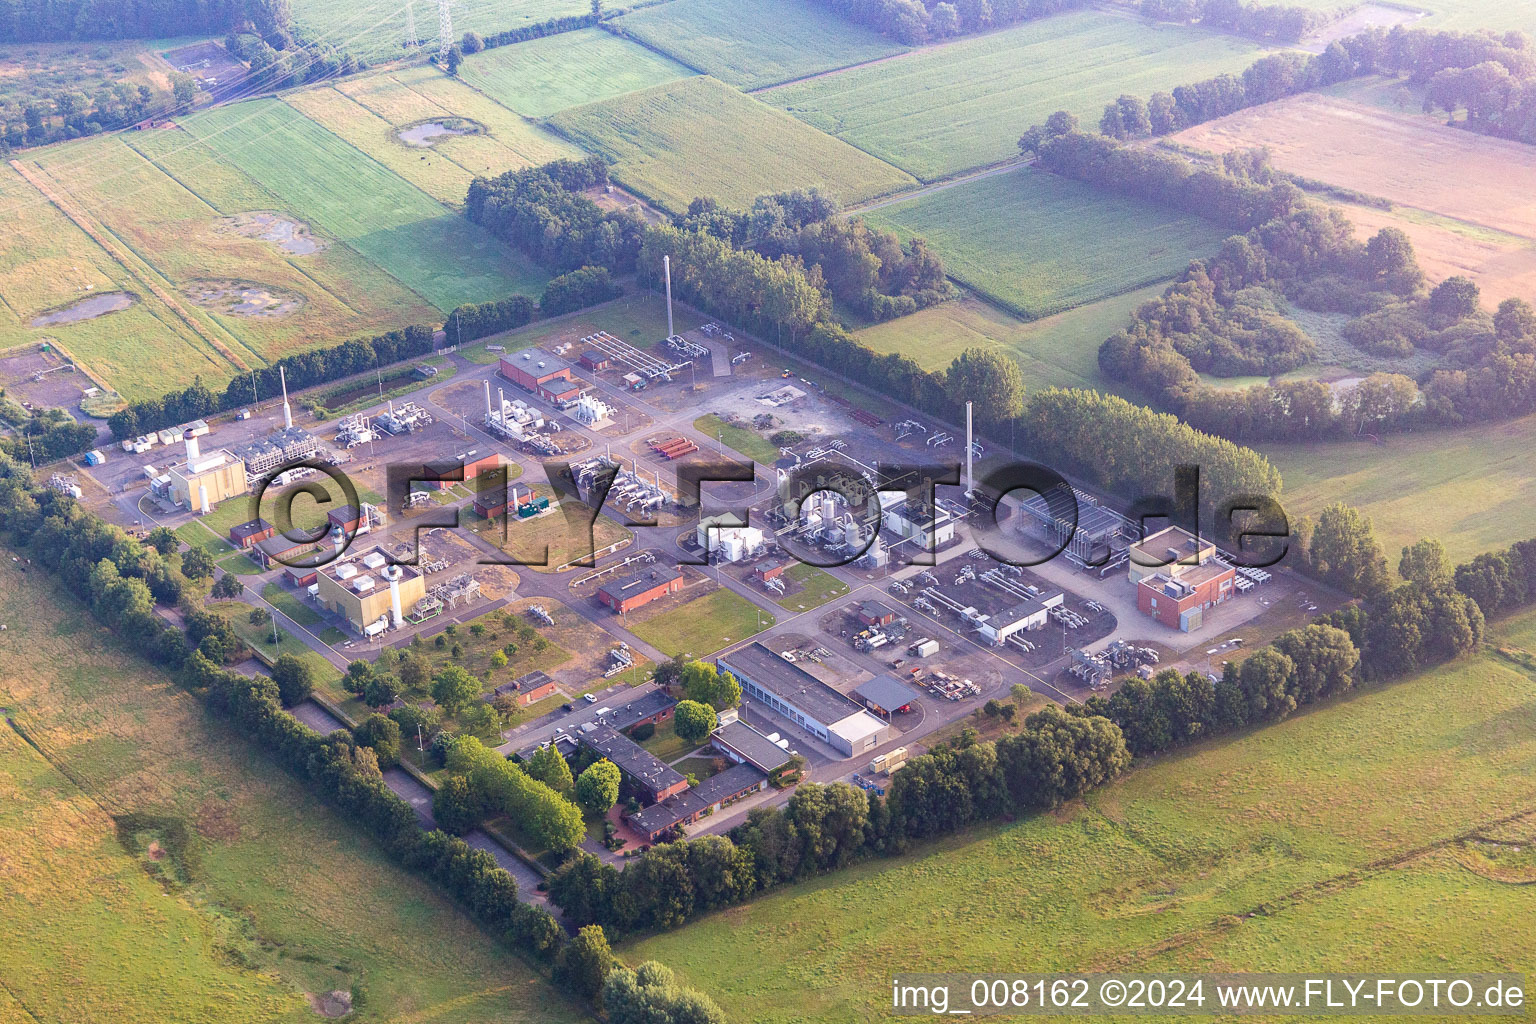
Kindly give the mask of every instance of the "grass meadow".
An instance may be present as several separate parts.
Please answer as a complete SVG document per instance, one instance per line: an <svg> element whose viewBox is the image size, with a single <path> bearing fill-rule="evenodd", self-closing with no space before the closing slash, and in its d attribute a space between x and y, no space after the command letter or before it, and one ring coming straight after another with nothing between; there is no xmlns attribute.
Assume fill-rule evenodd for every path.
<svg viewBox="0 0 1536 1024"><path fill-rule="evenodd" d="M1336 500L1357 507L1372 518L1376 536L1394 567L1402 547L1424 537L1439 539L1456 562L1536 535L1536 475L1528 455L1536 446L1536 417L1459 429L1383 436L1379 445L1368 440L1316 443L1305 445L1261 444L1256 446L1273 462L1286 482L1282 500L1288 515L1314 514Z"/></svg>
<svg viewBox="0 0 1536 1024"><path fill-rule="evenodd" d="M745 90L760 88L902 52L906 47L806 0L742 0L726 5L713 0L671 0L638 10L616 21L617 27L626 34L684 64Z"/></svg>
<svg viewBox="0 0 1536 1024"><path fill-rule="evenodd" d="M626 623L630 631L670 657L680 655L696 659L746 639L775 624L775 616L730 590L722 588L648 618L629 616Z"/></svg>
<svg viewBox="0 0 1536 1024"><path fill-rule="evenodd" d="M1025 168L970 181L867 213L866 219L906 237L924 236L943 259L947 274L995 304L1028 319L1046 316L1172 277L1183 270L1192 258L1213 253L1228 232L1208 222L1155 204L1109 194L1077 182Z"/></svg>
<svg viewBox="0 0 1536 1024"><path fill-rule="evenodd" d="M943 303L911 315L859 330L856 336L864 344L881 353L894 352L911 357L927 370L942 371L968 347L999 348L1018 362L1030 391L1053 387L1086 387L1113 392L1116 383L1100 375L1097 359L1099 345L1107 336L1125 327L1135 306L1160 294L1164 286L1162 282L1034 321L1022 321L980 300L971 297Z"/></svg>
<svg viewBox="0 0 1536 1024"><path fill-rule="evenodd" d="M600 29L592 28L540 38L467 56L460 70L460 78L500 104L528 117L546 117L559 111L657 85L693 74L691 69L635 43Z"/></svg>
<svg viewBox="0 0 1536 1024"><path fill-rule="evenodd" d="M52 339L130 399L161 394L168 386L190 384L195 375L222 380L230 374L230 364L222 355L195 334L125 268L10 167L0 167L0 222L5 223L5 244L0 246L0 349ZM92 319L40 328L29 326L37 315L93 295L117 291L131 292L138 298L129 308Z"/></svg>
<svg viewBox="0 0 1536 1024"><path fill-rule="evenodd" d="M728 206L745 206L759 194L800 187L817 186L846 204L885 195L912 183L910 176L708 77L688 79L559 113L549 123L583 149L605 156L613 165L613 174L625 187L672 211L683 210L695 196L712 196Z"/></svg>
<svg viewBox="0 0 1536 1024"><path fill-rule="evenodd" d="M298 91L285 98L292 106L446 205L462 207L470 181L477 176L492 177L506 171L580 155L574 148L528 122L472 88L428 65L373 75L341 79L334 86ZM481 126L479 133L440 137L428 146L409 145L400 138L400 129L430 120L465 118Z"/></svg>
<svg viewBox="0 0 1536 1024"><path fill-rule="evenodd" d="M1238 72L1263 52L1258 45L1236 37L1183 26L1155 25L1090 10L1032 21L1011 28L914 51L898 58L788 85L762 94L760 98L926 181L1017 156L1017 137L1054 111L1065 108L1093 127L1105 104L1124 92L1142 96L1227 71Z"/></svg>
<svg viewBox="0 0 1536 1024"><path fill-rule="evenodd" d="M28 825L7 832L7 940L0 952L10 994L36 1020L315 1020L302 995L350 989L363 1018L382 1021L486 1022L572 1021L586 1018L572 1005L472 924L435 889L396 868L364 835L310 796L302 786L116 642L78 606L5 558L0 564L0 688L10 714L45 753L55 772L7 735L0 742L0 777L8 795L6 814ZM128 836L144 855L129 860L114 838L112 820L132 813L152 820ZM190 835L186 856L178 856L166 839L183 826ZM79 857L59 857L59 844L79 852Z"/></svg>
<svg viewBox="0 0 1536 1024"><path fill-rule="evenodd" d="M216 159L234 165L269 190L301 219L364 255L444 313L461 304L503 298L516 292L537 295L548 278L535 266L376 161L279 100L260 100L210 110L182 120L181 124L210 150Z"/></svg>
<svg viewBox="0 0 1536 1024"><path fill-rule="evenodd" d="M35 159L44 172L154 274L223 342L247 362L258 365L315 345L317 340L375 333L408 323L434 319L434 310L387 273L346 246L332 245L309 255L293 255L264 240L241 236L224 227L225 217L280 206L273 196L234 166L212 159L206 149L181 131L144 133L128 144L121 135L40 150ZM290 313L274 316L229 314L196 305L187 295L188 287L205 280L241 280L300 298L301 306Z"/></svg>
<svg viewBox="0 0 1536 1024"><path fill-rule="evenodd" d="M405 56L406 4L393 0L297 0L291 5L294 22L308 33L376 63ZM586 0L521 0L516 5L493 0L456 0L452 9L454 42L467 30L487 35L557 18L589 13L590 5ZM418 37L427 52L435 52L438 36L437 5L414 0L412 6Z"/></svg>
<svg viewBox="0 0 1536 1024"><path fill-rule="evenodd" d="M1369 689L1273 726L1158 759L1060 812L989 827L800 885L621 949L626 955L678 964L731 1014L759 1021L880 1020L888 1013L889 976L899 971L1300 970L1425 970L1461 963L1530 969L1532 892L1451 869L1433 852L1394 867L1371 867L1380 859L1450 840L1518 811L1536 811L1536 709L1531 676L1493 655L1482 654L1385 688ZM1528 627L1536 612L1509 626Z"/></svg>

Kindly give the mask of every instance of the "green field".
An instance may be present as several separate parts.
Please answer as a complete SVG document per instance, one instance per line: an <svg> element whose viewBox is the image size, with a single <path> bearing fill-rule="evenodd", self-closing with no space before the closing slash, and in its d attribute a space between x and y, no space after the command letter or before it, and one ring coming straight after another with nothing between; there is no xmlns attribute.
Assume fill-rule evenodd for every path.
<svg viewBox="0 0 1536 1024"><path fill-rule="evenodd" d="M626 624L633 633L667 655L701 658L756 634L774 624L776 616L760 609L751 602L729 590L720 589L642 621L630 617Z"/></svg>
<svg viewBox="0 0 1536 1024"><path fill-rule="evenodd" d="M297 216L361 253L445 313L461 303L501 298L516 292L538 294L548 276L475 225L464 220L385 167L287 105L275 100L260 100L212 109L180 122L221 161L231 162L283 201Z"/></svg>
<svg viewBox="0 0 1536 1024"><path fill-rule="evenodd" d="M1001 307L1032 320L1172 277L1185 269L1190 259L1214 253L1228 232L1209 222L1154 204L1114 195L1048 173L1024 168L988 176L869 212L866 219L906 237L923 235L942 258L948 275Z"/></svg>
<svg viewBox="0 0 1536 1024"><path fill-rule="evenodd" d="M341 79L333 86L300 91L285 97L288 103L440 201L457 208L463 204L470 181L476 176L492 177L507 171L580 154L572 147L434 67L422 66L386 73ZM432 121L457 125L473 122L472 133L439 137L429 145L410 145L401 139L400 130Z"/></svg>
<svg viewBox="0 0 1536 1024"><path fill-rule="evenodd" d="M1395 567L1400 547L1422 538L1440 539L1455 562L1536 535L1536 474L1528 454L1536 447L1536 416L1461 429L1384 436L1379 445L1367 440L1299 445L1261 444L1256 446L1274 463L1286 482L1282 502L1290 517L1316 513L1324 506L1338 500L1359 508L1373 519L1376 535Z"/></svg>
<svg viewBox="0 0 1536 1024"><path fill-rule="evenodd" d="M160 396L169 386L190 384L197 373L210 381L224 379L230 372L229 361L191 330L120 263L8 166L0 167L0 220L5 226L5 244L0 246L0 349L53 339L128 398ZM37 328L30 326L36 316L96 294L126 291L138 297L128 308L91 319Z"/></svg>
<svg viewBox="0 0 1536 1024"><path fill-rule="evenodd" d="M820 568L804 563L797 562L785 571L784 575L793 584L798 584L798 590L793 586L787 587L791 592L783 596L773 595L775 603L792 612L806 611L820 606L848 592L848 585Z"/></svg>
<svg viewBox="0 0 1536 1024"><path fill-rule="evenodd" d="M626 953L677 964L733 1015L758 1021L886 1020L890 974L903 971L1292 970L1438 970L1453 965L1530 970L1536 892L1445 870L1432 855L1397 868L1368 866L1399 853L1446 841L1515 812L1536 810L1536 716L1531 676L1485 654L1390 687L1373 689L1261 730L1217 741L1153 762L1061 812L988 828L812 881L625 948ZM1464 913L1456 896L1469 893L1479 913Z"/></svg>
<svg viewBox="0 0 1536 1024"><path fill-rule="evenodd" d="M1263 52L1259 46L1236 37L1180 26L1150 24L1084 10L1026 23L1012 28L919 50L898 58L793 84L762 94L761 98L927 181L1017 156L1016 141L1023 131L1058 109L1067 109L1095 127L1105 104L1124 92L1142 96L1227 71L1239 72Z"/></svg>
<svg viewBox="0 0 1536 1024"><path fill-rule="evenodd" d="M759 88L901 52L905 47L807 0L739 0L729 4L711 0L673 0L626 15L615 23L622 31L650 47L743 90Z"/></svg>
<svg viewBox="0 0 1536 1024"><path fill-rule="evenodd" d="M537 39L472 55L461 65L460 78L504 106L529 117L545 117L561 110L609 98L691 75L691 69L601 29L591 28Z"/></svg>
<svg viewBox="0 0 1536 1024"><path fill-rule="evenodd" d="M398 869L369 839L326 807L237 733L216 723L198 703L112 641L81 608L15 568L7 556L0 568L0 688L7 710L46 756L46 761L0 725L0 771L7 809L6 882L0 895L8 935L0 954L6 989L26 1021L315 1021L303 994L351 990L361 1018L382 1021L485 1022L576 1021L585 1015L472 924L435 889ZM168 839L179 827L190 834L186 857ZM115 839L114 818L124 825L126 846Z"/></svg>
<svg viewBox="0 0 1536 1024"><path fill-rule="evenodd" d="M405 56L406 5L395 0L297 0L291 5L294 22L308 33L374 62ZM452 10L455 43L466 30L488 35L557 18L589 13L590 4L582 0L522 0L514 5L495 0L455 0ZM435 53L437 40L437 6L417 1L413 6L418 38L424 44L419 54Z"/></svg>
<svg viewBox="0 0 1536 1024"><path fill-rule="evenodd" d="M858 331L856 337L878 353L895 352L914 358L925 369L942 371L967 348L999 346L1019 363L1028 389L1039 390L1049 387L1089 387L1113 392L1116 384L1100 375L1097 359L1098 347L1106 337L1125 327L1135 306L1160 294L1164 286L1157 284L1027 323L974 298L946 302L911 315Z"/></svg>
<svg viewBox="0 0 1536 1024"><path fill-rule="evenodd" d="M758 462L771 465L780 458L779 449L751 427L729 424L716 414L708 414L696 419L693 424L695 429L742 454Z"/></svg>
<svg viewBox="0 0 1536 1024"><path fill-rule="evenodd" d="M616 180L660 206L676 211L685 209L693 197L711 196L730 206L744 206L761 193L816 186L847 204L887 194L911 183L908 175L708 77L684 80L559 113L549 123L581 147L609 159Z"/></svg>

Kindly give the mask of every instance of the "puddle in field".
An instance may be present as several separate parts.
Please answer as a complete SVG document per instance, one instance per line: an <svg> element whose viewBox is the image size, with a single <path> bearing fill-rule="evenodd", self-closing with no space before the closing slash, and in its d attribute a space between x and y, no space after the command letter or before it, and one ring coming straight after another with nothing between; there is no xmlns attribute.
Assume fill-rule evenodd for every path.
<svg viewBox="0 0 1536 1024"><path fill-rule="evenodd" d="M191 281L183 290L192 301L199 305L224 314L255 317L282 317L296 311L304 305L305 298L297 293L252 282L224 279Z"/></svg>
<svg viewBox="0 0 1536 1024"><path fill-rule="evenodd" d="M463 135L480 134L484 132L483 126L466 118L444 118L422 122L397 130L397 137L407 145L417 148L429 148L442 138Z"/></svg>
<svg viewBox="0 0 1536 1024"><path fill-rule="evenodd" d="M110 292L87 297L68 305L41 315L31 321L31 326L40 327L80 322L126 309L137 301L137 296L127 292Z"/></svg>
<svg viewBox="0 0 1536 1024"><path fill-rule="evenodd" d="M326 243L312 235L308 225L273 212L249 212L223 218L216 223L215 231L223 233L230 233L271 242L289 254L298 255L312 254L326 248Z"/></svg>

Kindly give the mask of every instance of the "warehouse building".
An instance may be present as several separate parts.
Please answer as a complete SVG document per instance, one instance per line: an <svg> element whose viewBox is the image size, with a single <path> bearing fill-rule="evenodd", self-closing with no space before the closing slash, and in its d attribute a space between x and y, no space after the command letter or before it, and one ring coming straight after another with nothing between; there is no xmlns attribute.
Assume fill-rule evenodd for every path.
<svg viewBox="0 0 1536 1024"><path fill-rule="evenodd" d="M687 780L678 772L660 760L629 737L610 726L591 723L576 731L576 737L582 745L613 762L636 789L644 802L655 803L684 792L688 787Z"/></svg>
<svg viewBox="0 0 1536 1024"><path fill-rule="evenodd" d="M706 812L716 810L726 804L760 791L766 783L766 774L750 764L736 764L693 787L629 816L629 824L653 842L672 829L695 822Z"/></svg>
<svg viewBox="0 0 1536 1024"><path fill-rule="evenodd" d="M890 726L869 713L857 703L798 667L786 661L760 643L752 643L717 659L719 669L731 672L740 683L744 693L846 755L854 756L874 748L890 737Z"/></svg>
<svg viewBox="0 0 1536 1024"><path fill-rule="evenodd" d="M343 618L353 630L369 638L377 636L392 625L397 627L425 596L426 588L424 578L415 568L391 563L382 550L374 549L361 557L331 564L322 568L316 581L318 602L327 610Z"/></svg>
<svg viewBox="0 0 1536 1024"><path fill-rule="evenodd" d="M281 533L274 533L272 536L258 542L249 549L252 556L266 569L270 569L279 564L286 565L296 562L316 549L316 541L306 539L294 540Z"/></svg>
<svg viewBox="0 0 1536 1024"><path fill-rule="evenodd" d="M495 470L503 464L501 456L495 452L484 455L473 454L462 460L446 460L424 464L420 475L415 481L423 484L430 489L445 490L451 488L457 482L471 483L482 474Z"/></svg>
<svg viewBox="0 0 1536 1024"><path fill-rule="evenodd" d="M564 360L541 349L531 349L519 353L503 356L500 361L500 373L504 378L552 403L573 401L580 395L580 389L574 381L572 367Z"/></svg>
<svg viewBox="0 0 1536 1024"><path fill-rule="evenodd" d="M888 674L880 674L855 687L854 694L871 711L888 719L892 714L910 711L911 705L920 696L911 687Z"/></svg>
<svg viewBox="0 0 1536 1024"><path fill-rule="evenodd" d="M597 600L620 614L624 614L658 599L680 591L683 585L683 576L677 569L667 567L650 569L603 586L597 593Z"/></svg>

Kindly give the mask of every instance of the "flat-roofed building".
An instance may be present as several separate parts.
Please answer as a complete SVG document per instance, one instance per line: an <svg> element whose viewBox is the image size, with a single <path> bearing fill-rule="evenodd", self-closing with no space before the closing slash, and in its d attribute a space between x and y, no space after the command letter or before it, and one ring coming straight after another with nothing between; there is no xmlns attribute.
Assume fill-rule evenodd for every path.
<svg viewBox="0 0 1536 1024"><path fill-rule="evenodd" d="M229 537L231 544L242 550L248 550L256 544L275 535L276 527L264 519L260 517L230 528Z"/></svg>
<svg viewBox="0 0 1536 1024"><path fill-rule="evenodd" d="M678 772L660 760L629 737L609 726L592 723L581 728L575 734L579 743L616 764L645 800L654 803L682 792L688 788L687 780Z"/></svg>
<svg viewBox="0 0 1536 1024"><path fill-rule="evenodd" d="M729 671L740 683L744 693L845 755L854 756L874 748L890 736L890 726L869 713L859 704L797 666L788 662L760 643L752 643L717 658L719 668Z"/></svg>
<svg viewBox="0 0 1536 1024"><path fill-rule="evenodd" d="M525 351L502 356L500 360L500 373L512 383L553 403L572 401L580 394L580 388L574 383L572 366L563 359L542 349L530 349Z"/></svg>
<svg viewBox="0 0 1536 1024"><path fill-rule="evenodd" d="M1176 577L1160 573L1145 577L1137 585L1138 609L1167 626L1188 632L1201 628L1205 611L1235 596L1235 568L1213 561L1189 569Z"/></svg>
<svg viewBox="0 0 1536 1024"><path fill-rule="evenodd" d="M258 542L249 549L252 556L266 569L270 569L277 565L291 565L302 560L316 548L316 540L294 540L281 533L276 534Z"/></svg>
<svg viewBox="0 0 1536 1024"><path fill-rule="evenodd" d="M358 557L329 564L321 568L316 582L318 602L327 610L345 619L355 632L371 637L377 635L396 622L394 617L408 615L426 594L425 578L413 567L391 563L382 550L376 548Z"/></svg>
<svg viewBox="0 0 1536 1024"><path fill-rule="evenodd" d="M888 674L881 674L873 677L855 688L854 695L866 705L871 711L888 717L893 713L909 711L912 702L919 698L919 694L906 684Z"/></svg>
<svg viewBox="0 0 1536 1024"><path fill-rule="evenodd" d="M1183 572L1203 565L1216 556L1216 546L1177 526L1170 526L1129 547L1128 575L1131 582L1136 583L1149 576L1160 574L1177 579Z"/></svg>
<svg viewBox="0 0 1536 1024"><path fill-rule="evenodd" d="M728 758L736 763L752 765L768 775L789 763L792 755L787 749L738 719L721 726L711 736L712 745Z"/></svg>
<svg viewBox="0 0 1536 1024"><path fill-rule="evenodd" d="M629 824L653 842L672 829L695 822L707 811L716 810L725 804L745 797L762 789L767 781L767 774L750 764L740 763L705 780L696 786L629 816Z"/></svg>
<svg viewBox="0 0 1536 1024"><path fill-rule="evenodd" d="M186 460L168 466L167 473L169 478L168 493L173 502L200 513L206 513L225 499L249 493L245 463L227 448L205 454L201 452L195 438L186 441Z"/></svg>
<svg viewBox="0 0 1536 1024"><path fill-rule="evenodd" d="M602 586L597 593L597 600L621 615L658 599L680 591L683 585L683 576L677 569L668 567L650 569Z"/></svg>
<svg viewBox="0 0 1536 1024"><path fill-rule="evenodd" d="M1044 627L1048 623L1050 609L1064 603L1064 593L1058 592L1044 594L1022 601L990 616L978 626L980 637L995 646L1000 646L1016 633Z"/></svg>

